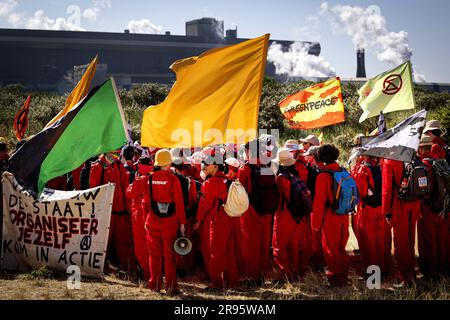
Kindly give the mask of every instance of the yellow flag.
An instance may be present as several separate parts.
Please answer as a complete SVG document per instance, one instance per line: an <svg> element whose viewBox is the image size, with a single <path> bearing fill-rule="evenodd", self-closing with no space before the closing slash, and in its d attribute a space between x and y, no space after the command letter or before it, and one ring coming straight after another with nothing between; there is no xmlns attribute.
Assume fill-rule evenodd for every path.
<svg viewBox="0 0 450 320"><path fill-rule="evenodd" d="M50 126L68 113L72 108L74 106L81 100L86 96L89 91L90 86L95 73L98 59L98 54L91 62L83 75L82 79L78 83L69 95L66 100L65 107L44 127L46 128Z"/></svg>
<svg viewBox="0 0 450 320"><path fill-rule="evenodd" d="M367 81L358 91L359 97L358 101L364 113L359 118L360 123L370 117L379 116L381 111L385 114L390 112L415 108L412 75L410 61L406 62Z"/></svg>
<svg viewBox="0 0 450 320"><path fill-rule="evenodd" d="M316 84L284 99L279 103L280 109L287 120L290 127L296 129L311 129L323 127L346 121L345 120L344 107L339 76L321 83Z"/></svg>
<svg viewBox="0 0 450 320"><path fill-rule="evenodd" d="M177 79L164 102L158 105L148 107L144 113L141 129L141 145L147 147L194 147L229 142L243 143L256 137L260 97L265 68L269 34L234 45L210 50L200 55L176 61L170 67L176 74Z"/></svg>

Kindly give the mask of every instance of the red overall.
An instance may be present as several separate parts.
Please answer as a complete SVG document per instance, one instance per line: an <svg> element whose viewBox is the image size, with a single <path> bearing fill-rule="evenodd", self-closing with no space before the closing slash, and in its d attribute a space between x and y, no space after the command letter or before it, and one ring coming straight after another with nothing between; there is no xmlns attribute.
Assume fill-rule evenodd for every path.
<svg viewBox="0 0 450 320"><path fill-rule="evenodd" d="M429 199L424 199L422 202L422 212L418 222L418 237L419 255L418 262L421 272L427 277L432 277L444 272L446 265L448 233L446 220L436 212L433 212L430 206ZM422 162L428 167L429 172L432 172L432 162L428 159L432 157L432 153L425 153L421 155ZM434 149L434 155L437 159L441 156L445 156L445 150L438 144ZM435 189L435 181L433 175L430 175L431 193L433 194L439 191ZM444 153L441 152L440 147Z"/></svg>
<svg viewBox="0 0 450 320"><path fill-rule="evenodd" d="M325 260L323 252L322 243L322 231L321 226L319 230L314 230L312 223L314 215L314 210L310 217L310 224L311 236L312 240L311 245L312 250L311 255L311 262L313 269L319 270L323 268L325 264ZM321 171L324 167L324 164L320 162L317 162L316 165Z"/></svg>
<svg viewBox="0 0 450 320"><path fill-rule="evenodd" d="M113 200L108 242L108 248L107 252L109 253L112 245L116 252L121 266L125 269L136 270L136 264L133 246L131 220L127 208L126 190L127 190L129 183L127 172L122 163L118 160L112 163L107 162L103 154L97 162L93 163L90 170L89 185L91 188L105 184L109 182L115 183L114 196Z"/></svg>
<svg viewBox="0 0 450 320"><path fill-rule="evenodd" d="M177 269L189 274L193 274L196 267L196 262L195 260L196 256L197 240L194 235L193 227L195 223L195 214L192 216L186 216L187 223L185 226L185 235L191 240L192 244L192 249L190 253L183 256L179 255L175 255L176 259ZM190 185L188 193L188 206L193 209L197 204L197 191L194 179L190 177ZM188 209L185 207L186 213Z"/></svg>
<svg viewBox="0 0 450 320"><path fill-rule="evenodd" d="M147 189L144 193L143 204L143 208L147 214L146 223L146 227L148 235L148 246L150 253L149 263L151 276L148 285L149 289L157 291L161 290L162 282L162 262L164 259L164 269L166 293L171 294L177 291L176 269L175 254L173 248L173 244L178 235L178 229L181 224L186 224L183 199L180 181L174 174L168 171L156 171L151 175L152 185L152 200L155 202L174 203L175 207L175 213L167 217L159 217L151 208L150 186L147 184Z"/></svg>
<svg viewBox="0 0 450 320"><path fill-rule="evenodd" d="M256 212L252 204L250 204L248 211L241 216L240 221L241 234L240 235L242 256L245 262L246 275L249 279L258 280L270 271L270 250L273 222L273 215L269 214L265 215L261 215ZM243 165L238 172L238 179L246 189L250 196L252 190L251 179L251 168L247 165Z"/></svg>
<svg viewBox="0 0 450 320"><path fill-rule="evenodd" d="M313 209L314 215L312 219L313 229L318 230L322 229L322 245L324 252L325 261L327 268L326 275L331 285L341 285L346 284L349 268L349 259L345 249L349 236L349 215L337 215L331 207L334 195L333 193L332 178L329 173L320 173L317 178L315 195ZM337 171L341 169L337 163L331 163L324 167L325 170Z"/></svg>
<svg viewBox="0 0 450 320"><path fill-rule="evenodd" d="M149 251L147 245L147 233L145 229L145 225L146 215L142 208L142 202L145 191L147 191L149 175L144 176L138 176L131 185L130 184L127 190L127 198L131 200L131 218L133 235L134 245L134 251L138 261L144 273L144 278L147 282L150 278L149 257Z"/></svg>
<svg viewBox="0 0 450 320"><path fill-rule="evenodd" d="M226 202L228 192L228 188L226 184L227 179L223 172L220 172L207 180L204 185L205 194L204 203L204 209L210 212L210 250L211 254L209 262L209 272L213 288L220 289L226 287L230 288L238 286L239 282L239 276L236 259L236 237L239 227L239 218L233 217L229 217L224 210L221 204Z"/></svg>
<svg viewBox="0 0 450 320"><path fill-rule="evenodd" d="M301 220L298 224L288 209L287 204L290 200L291 182L285 177L279 175L277 178L277 184L280 195L280 202L274 219L273 238L272 243L274 260L281 272L281 277L287 277L291 282L298 273L302 275L306 272L309 267L309 263L311 252L311 244L310 221L309 217Z"/></svg>
<svg viewBox="0 0 450 320"><path fill-rule="evenodd" d="M382 214L381 205L377 207L373 207L365 203L364 199L368 196L368 189L374 190L374 181L369 167L365 164L361 164L353 175L357 184L359 195L361 200L358 206L358 229L361 254L363 259L364 270L366 270L368 266L373 265L379 266L382 272L387 271L386 260L385 262L386 250L386 245L387 241L386 236L387 223L385 218ZM370 165L374 166L378 165L373 161Z"/></svg>
<svg viewBox="0 0 450 320"><path fill-rule="evenodd" d="M409 202L404 201L399 199L398 194L398 186L400 186L404 168L403 162L386 159L382 163L382 209L383 215L392 214L392 225L394 237L395 256L397 261L400 278L404 282L409 283L415 279L415 243L416 223L420 214L421 206L421 201L417 200Z"/></svg>
<svg viewBox="0 0 450 320"><path fill-rule="evenodd" d="M205 186L206 180L202 186L201 190L202 196L199 201L199 205L196 217L196 221L200 224L198 230L200 246L200 250L202 254L203 262L205 269L209 275L209 268L211 252L210 249L210 238L211 210L206 206L205 199L206 194L205 193Z"/></svg>

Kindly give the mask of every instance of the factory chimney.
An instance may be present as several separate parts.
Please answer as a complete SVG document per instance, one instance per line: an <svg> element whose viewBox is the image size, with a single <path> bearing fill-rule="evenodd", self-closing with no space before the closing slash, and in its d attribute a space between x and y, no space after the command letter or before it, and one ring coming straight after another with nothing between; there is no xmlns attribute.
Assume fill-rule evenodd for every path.
<svg viewBox="0 0 450 320"><path fill-rule="evenodd" d="M359 78L366 78L365 63L365 53L364 49L358 49L357 52L357 68L356 77Z"/></svg>

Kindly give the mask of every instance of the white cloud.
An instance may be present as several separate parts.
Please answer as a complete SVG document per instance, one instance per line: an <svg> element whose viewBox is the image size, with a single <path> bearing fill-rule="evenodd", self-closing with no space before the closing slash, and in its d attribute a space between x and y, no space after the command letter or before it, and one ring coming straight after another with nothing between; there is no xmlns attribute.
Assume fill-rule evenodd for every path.
<svg viewBox="0 0 450 320"><path fill-rule="evenodd" d="M92 7L85 9L83 12L83 17L87 19L92 21L96 21L100 13L100 9L96 7Z"/></svg>
<svg viewBox="0 0 450 320"><path fill-rule="evenodd" d="M130 33L137 33L156 34L161 34L163 29L161 26L157 26L153 24L150 20L146 19L142 19L140 20L132 20L128 23L127 27L130 31Z"/></svg>
<svg viewBox="0 0 450 320"><path fill-rule="evenodd" d="M8 1L0 2L0 17L6 17L13 12L15 8L18 4L16 0L6 0Z"/></svg>
<svg viewBox="0 0 450 320"><path fill-rule="evenodd" d="M274 64L277 74L286 74L293 77L330 77L335 76L335 71L332 67L331 64L322 57L308 54L308 45L298 42L296 42L291 45L287 51L283 51L281 44L274 43L269 47L267 59Z"/></svg>
<svg viewBox="0 0 450 320"><path fill-rule="evenodd" d="M51 19L45 15L45 13L42 9L35 12L33 17L28 18L27 23L26 21L25 27L29 29L59 30L80 31L84 31L85 30L75 25L70 23L64 18Z"/></svg>

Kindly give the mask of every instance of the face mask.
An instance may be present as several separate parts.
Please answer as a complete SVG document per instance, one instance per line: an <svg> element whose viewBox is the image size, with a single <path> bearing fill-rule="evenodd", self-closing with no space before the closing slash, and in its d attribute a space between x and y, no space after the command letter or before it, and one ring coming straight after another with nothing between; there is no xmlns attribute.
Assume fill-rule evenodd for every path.
<svg viewBox="0 0 450 320"><path fill-rule="evenodd" d="M273 151L274 147L273 145L268 145L267 147L266 145L266 150L270 152Z"/></svg>
<svg viewBox="0 0 450 320"><path fill-rule="evenodd" d="M202 170L200 173L200 178L201 176L202 180L206 180L206 176L207 177L204 171Z"/></svg>

